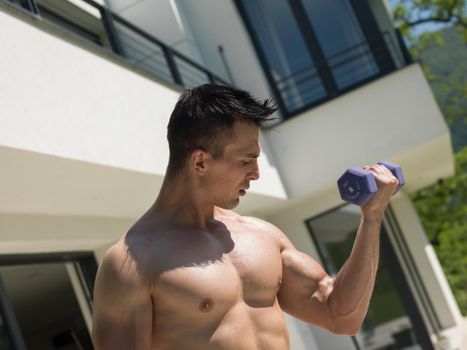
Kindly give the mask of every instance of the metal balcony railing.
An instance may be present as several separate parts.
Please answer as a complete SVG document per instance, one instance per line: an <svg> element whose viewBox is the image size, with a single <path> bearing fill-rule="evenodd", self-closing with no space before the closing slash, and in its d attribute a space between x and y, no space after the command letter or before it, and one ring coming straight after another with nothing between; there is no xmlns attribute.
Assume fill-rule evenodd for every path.
<svg viewBox="0 0 467 350"><path fill-rule="evenodd" d="M387 32L383 32L361 42L326 57L326 67L311 65L292 72L284 76L275 76L274 83L288 117L291 117L350 90L383 76L410 63L411 59L400 44ZM323 82L323 75L319 72L326 69L330 72L337 89L331 97ZM390 70L382 71L377 62L383 59L392 61L394 67Z"/></svg>
<svg viewBox="0 0 467 350"><path fill-rule="evenodd" d="M86 13L86 24L92 24L94 31L80 24L78 18L73 18L73 11L61 11L59 6L50 9L50 3L39 0L0 0L4 3L26 11L36 18L60 27L102 47L120 56L133 65L159 78L186 88L189 88L209 82L228 85L230 84L181 53L173 49L137 26L118 15L110 11L104 6L92 0L78 0L96 10L94 15ZM75 7L77 17L82 16L85 12ZM96 31L102 31L103 37L100 37ZM62 7L66 1L61 1ZM68 6L74 6L70 2Z"/></svg>

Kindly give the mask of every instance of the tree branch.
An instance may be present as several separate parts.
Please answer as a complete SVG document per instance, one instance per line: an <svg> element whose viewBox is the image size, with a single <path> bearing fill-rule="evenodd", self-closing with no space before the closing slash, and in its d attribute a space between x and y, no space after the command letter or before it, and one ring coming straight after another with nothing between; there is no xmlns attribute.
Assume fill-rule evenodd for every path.
<svg viewBox="0 0 467 350"><path fill-rule="evenodd" d="M411 27L422 23L431 22L442 22L446 23L451 21L452 19L452 17L447 18L429 17L427 18L419 19L411 22L407 22L407 25Z"/></svg>

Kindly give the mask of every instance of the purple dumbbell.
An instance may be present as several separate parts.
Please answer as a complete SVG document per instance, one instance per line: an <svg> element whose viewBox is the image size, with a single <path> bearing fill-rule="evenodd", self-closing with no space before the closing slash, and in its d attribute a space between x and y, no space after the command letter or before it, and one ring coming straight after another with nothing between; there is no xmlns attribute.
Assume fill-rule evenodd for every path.
<svg viewBox="0 0 467 350"><path fill-rule="evenodd" d="M374 176L371 172L360 168L354 167L349 169L338 179L337 183L341 198L345 201L361 206L370 200L377 191L376 181ZM395 192L396 194L405 183L405 180L400 166L386 161L381 161L376 163L384 166L389 169L399 182L399 186Z"/></svg>

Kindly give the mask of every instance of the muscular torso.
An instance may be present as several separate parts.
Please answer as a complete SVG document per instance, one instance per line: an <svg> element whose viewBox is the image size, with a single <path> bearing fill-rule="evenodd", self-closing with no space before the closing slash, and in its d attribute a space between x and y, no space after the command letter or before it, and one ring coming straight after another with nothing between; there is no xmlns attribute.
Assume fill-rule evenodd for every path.
<svg viewBox="0 0 467 350"><path fill-rule="evenodd" d="M160 232L131 230L120 244L125 245L130 257L135 260L137 270L143 275L149 286L153 306L152 349L249 349L288 349L288 335L284 318L278 302L277 295L282 280L281 247L279 241L264 227L257 221L232 214L232 216L219 219L208 230L171 230Z"/></svg>

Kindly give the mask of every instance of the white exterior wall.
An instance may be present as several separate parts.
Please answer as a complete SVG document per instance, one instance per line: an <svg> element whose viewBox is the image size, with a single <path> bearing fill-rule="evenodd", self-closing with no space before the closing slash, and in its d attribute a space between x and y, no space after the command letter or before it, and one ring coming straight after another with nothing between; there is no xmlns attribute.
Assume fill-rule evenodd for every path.
<svg viewBox="0 0 467 350"><path fill-rule="evenodd" d="M145 77L107 59L112 56L102 57L0 11L0 40L7 55L0 56L0 152L5 169L0 175L1 183L8 184L4 199L0 201L0 212L39 213L57 215L82 215L120 217L138 217L150 198L154 199L164 175L168 159L168 146L166 138L166 125L181 90L177 87ZM285 198L285 194L278 173L264 154L259 160L262 168L262 179L251 189L252 199L243 204L244 211L255 204L255 199L266 204ZM25 159L22 165L18 165L18 159Z"/></svg>

